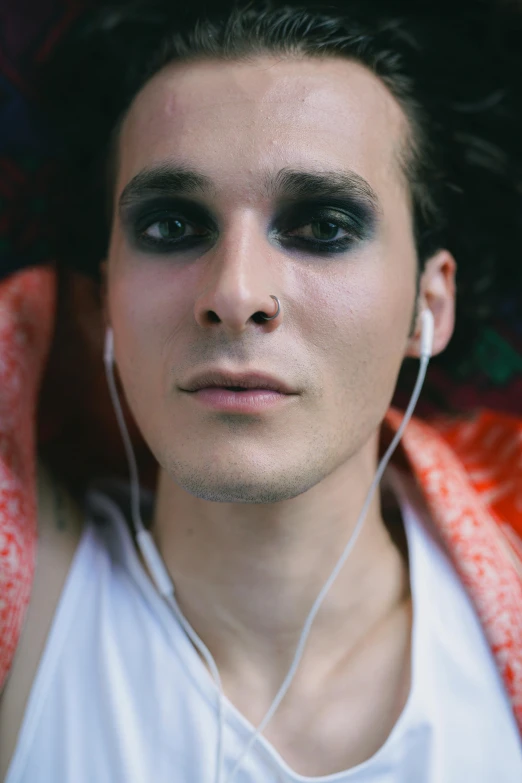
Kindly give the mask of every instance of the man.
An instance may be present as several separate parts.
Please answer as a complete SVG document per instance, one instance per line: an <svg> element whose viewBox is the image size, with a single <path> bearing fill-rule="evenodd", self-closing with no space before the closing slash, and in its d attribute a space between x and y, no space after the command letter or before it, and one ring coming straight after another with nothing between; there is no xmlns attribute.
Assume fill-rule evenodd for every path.
<svg viewBox="0 0 522 783"><path fill-rule="evenodd" d="M456 259L442 241L445 218L437 191L438 152L415 82L399 55L404 32L372 25L346 3L343 17L290 7L240 9L192 28L173 19L145 72L137 78L113 130L110 241L102 263L108 380L115 364L130 413L159 465L154 498L123 486L105 481L90 490L83 508L66 491L52 500L59 483L40 467L38 568L26 625L1 704L6 781L239 781L329 779L340 781L518 781L522 773L520 733L522 588L517 557L457 468L415 425L398 461L387 470L380 494L369 495L387 439L402 417L388 410L404 358L421 358L426 311L432 315L431 354L444 352L454 331ZM470 563L486 542L495 558L495 577L471 575ZM329 586L306 639L302 630L324 585ZM502 581L510 598L490 599L489 615L483 593ZM129 531L138 532L141 514L152 534L140 548ZM500 608L509 643L493 645ZM273 700L290 671L289 686L279 705ZM329 579L344 550L348 556L332 583Z"/></svg>

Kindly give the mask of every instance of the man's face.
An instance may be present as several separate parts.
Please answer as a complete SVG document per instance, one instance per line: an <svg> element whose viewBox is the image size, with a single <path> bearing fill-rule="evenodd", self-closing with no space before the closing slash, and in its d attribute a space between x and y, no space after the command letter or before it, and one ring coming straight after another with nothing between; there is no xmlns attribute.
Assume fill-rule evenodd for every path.
<svg viewBox="0 0 522 783"><path fill-rule="evenodd" d="M399 162L407 130L404 114L384 85L361 65L342 59L279 59L266 57L250 63L207 62L169 66L156 75L135 99L122 127L113 227L108 260L108 315L114 330L116 362L133 416L160 465L186 490L209 501L268 502L297 496L342 466L374 437L389 405L406 348L414 309L416 259L407 186ZM278 379L293 394L243 395L244 405L225 393L188 391L197 375L208 370L231 374L260 373ZM122 207L117 204L124 190L138 174L166 165L193 170L211 181L210 186L181 190L167 177L143 189L128 187ZM348 178L329 196L327 186L315 190L298 178L284 177L285 172ZM270 314L276 309L270 294L281 299L281 315L272 322L259 319L259 310ZM338 243L337 252L327 252L316 243Z"/></svg>

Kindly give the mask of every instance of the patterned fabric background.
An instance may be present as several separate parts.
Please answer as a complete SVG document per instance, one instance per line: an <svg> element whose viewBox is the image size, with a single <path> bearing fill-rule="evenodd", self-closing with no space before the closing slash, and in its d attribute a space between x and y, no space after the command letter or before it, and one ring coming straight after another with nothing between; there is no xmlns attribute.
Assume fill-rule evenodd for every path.
<svg viewBox="0 0 522 783"><path fill-rule="evenodd" d="M34 78L39 66L55 43L86 4L85 0L0 0L0 279L19 268L52 262L48 227L45 216L46 188L53 174L53 140L46 131L44 120L35 109ZM455 412L466 412L479 406L522 415L522 314L520 291L507 294L499 311L480 336L467 362L452 372L432 364L423 396L424 400L418 411L422 416L445 409ZM395 404L402 405L407 398L398 393Z"/></svg>

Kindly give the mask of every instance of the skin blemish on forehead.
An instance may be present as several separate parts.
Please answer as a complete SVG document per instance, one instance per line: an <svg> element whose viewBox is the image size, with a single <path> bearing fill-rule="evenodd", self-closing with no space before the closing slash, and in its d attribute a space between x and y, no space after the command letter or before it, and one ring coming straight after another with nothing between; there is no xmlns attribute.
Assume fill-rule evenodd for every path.
<svg viewBox="0 0 522 783"><path fill-rule="evenodd" d="M391 175L403 185L402 156L407 122L400 107L384 85L364 67L354 62L332 58L313 60L293 58L284 60L260 59L250 63L230 63L203 61L198 63L169 65L150 80L135 100L122 124L120 158L129 175L121 188L142 169L164 160L166 133L170 134L177 162L189 157L185 153L189 134L201 139L201 158L208 150L209 171L219 166L223 151L218 134L223 123L231 125L233 134L228 149L236 168L241 161L241 172L253 171L251 148L242 161L233 146L245 128L251 146L261 139L265 149L283 150L286 135L293 134L301 141L311 134L317 138L317 150L328 148L334 158L343 145L372 148L376 173ZM126 150L132 150L132 166L127 166ZM379 116L378 128L366 118ZM357 170L368 181L372 181L364 171ZM298 152L301 144L291 146Z"/></svg>

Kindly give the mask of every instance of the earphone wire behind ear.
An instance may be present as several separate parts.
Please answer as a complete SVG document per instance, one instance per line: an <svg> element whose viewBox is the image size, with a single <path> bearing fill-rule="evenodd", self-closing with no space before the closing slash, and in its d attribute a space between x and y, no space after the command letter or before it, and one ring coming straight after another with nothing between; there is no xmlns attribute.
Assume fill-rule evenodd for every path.
<svg viewBox="0 0 522 783"><path fill-rule="evenodd" d="M136 461L116 389L113 369L114 363L114 344L112 328L108 328L105 339L104 360L110 393L127 454L131 484L131 512L137 543L158 591L168 603L193 644L205 660L216 684L218 704L218 721L215 782L221 783L223 774L224 694L218 669L213 656L182 614L174 595L174 587L162 558L149 531L145 529L140 515L139 482ZM428 365L433 351L434 321L432 312L427 308L421 312L420 366L413 392L401 423L390 445L381 460L352 533L342 554L317 597L305 621L291 666L267 713L252 735L223 783L231 783L241 767L246 756L273 716L287 692L298 668L313 622L327 594L345 563L357 540L375 491L390 460L412 416L423 386Z"/></svg>

